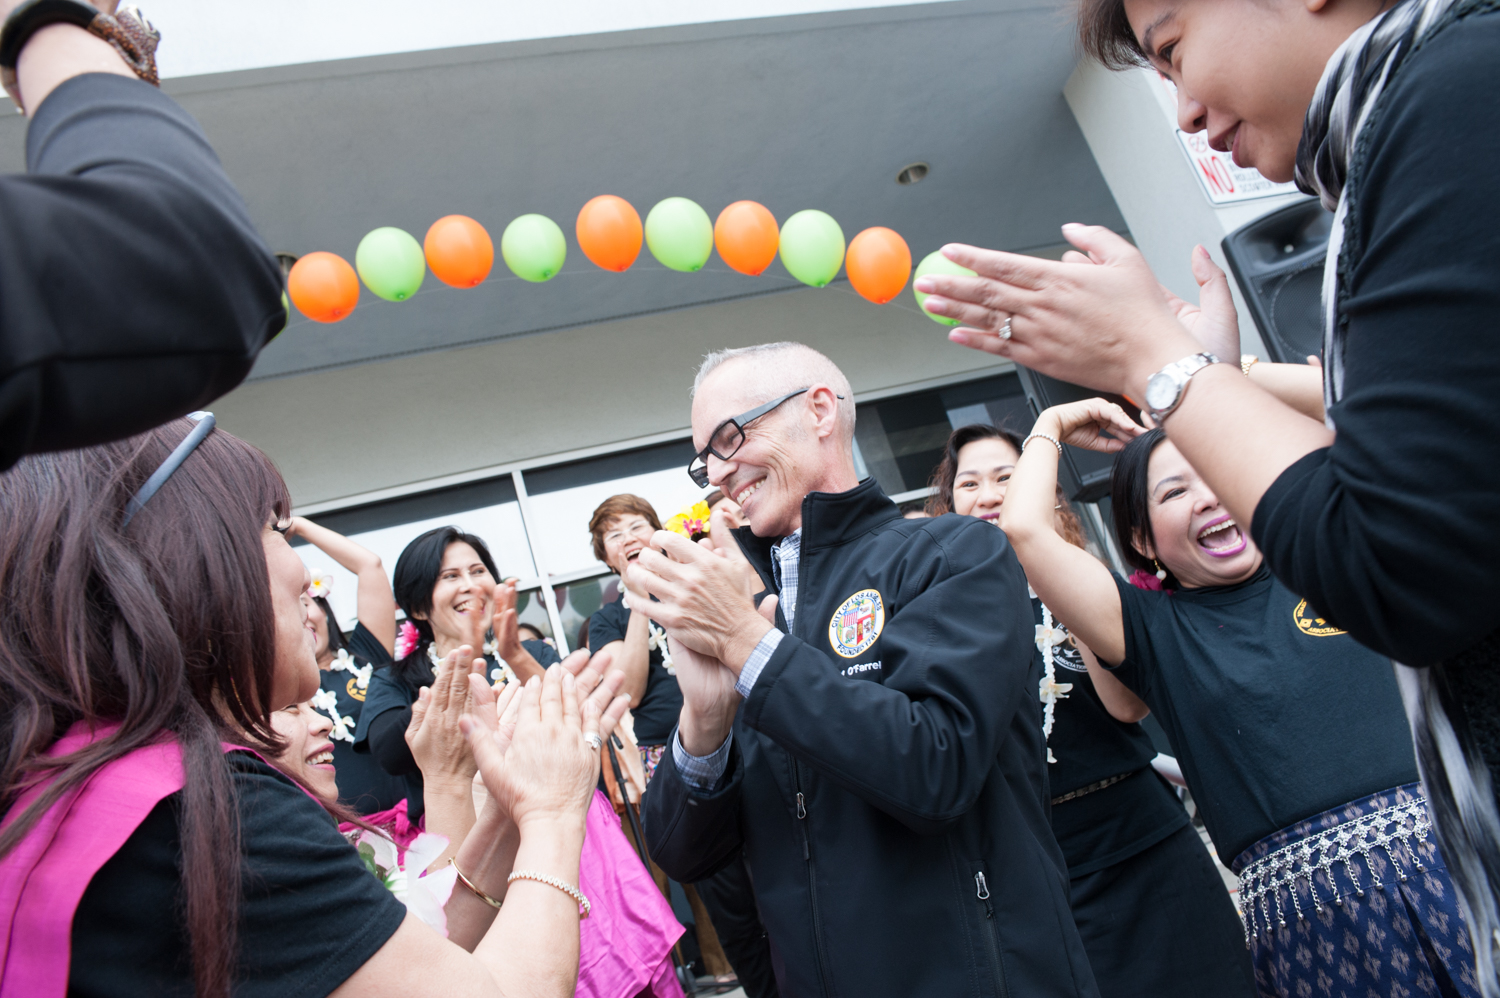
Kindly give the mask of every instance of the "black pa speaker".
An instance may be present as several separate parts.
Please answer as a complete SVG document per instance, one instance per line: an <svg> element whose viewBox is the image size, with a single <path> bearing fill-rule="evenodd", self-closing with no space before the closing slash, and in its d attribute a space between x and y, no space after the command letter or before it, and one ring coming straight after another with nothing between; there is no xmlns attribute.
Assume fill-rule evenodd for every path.
<svg viewBox="0 0 1500 998"><path fill-rule="evenodd" d="M1076 502L1097 502L1109 495L1114 455L1082 449L1066 444L1059 467L1059 483L1070 500ZM1016 370L1034 417L1051 406L1094 398L1103 398L1120 405L1131 418L1139 422L1139 406L1122 396L1098 391L1054 379L1018 365Z"/></svg>
<svg viewBox="0 0 1500 998"><path fill-rule="evenodd" d="M1333 216L1314 198L1274 211L1228 234L1221 244L1231 270L1241 290L1272 361L1283 363L1305 363L1307 356L1321 353L1323 330L1321 292L1327 244Z"/></svg>

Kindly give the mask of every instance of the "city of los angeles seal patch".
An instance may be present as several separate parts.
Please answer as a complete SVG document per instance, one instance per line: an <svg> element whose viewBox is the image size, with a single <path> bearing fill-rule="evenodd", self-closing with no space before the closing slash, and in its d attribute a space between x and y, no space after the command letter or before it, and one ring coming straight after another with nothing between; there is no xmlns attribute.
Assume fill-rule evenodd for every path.
<svg viewBox="0 0 1500 998"><path fill-rule="evenodd" d="M832 649L841 657L854 658L870 648L878 637L885 623L885 613L881 595L876 589L865 589L855 593L846 599L833 614L829 626L829 638Z"/></svg>

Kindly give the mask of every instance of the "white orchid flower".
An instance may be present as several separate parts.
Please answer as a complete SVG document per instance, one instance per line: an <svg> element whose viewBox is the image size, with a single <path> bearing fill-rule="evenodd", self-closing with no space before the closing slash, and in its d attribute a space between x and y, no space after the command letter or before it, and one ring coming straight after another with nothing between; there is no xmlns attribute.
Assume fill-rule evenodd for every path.
<svg viewBox="0 0 1500 998"><path fill-rule="evenodd" d="M422 874L424 870L448 848L449 840L444 836L427 833L418 834L406 851L404 867L398 862L396 844L378 833L363 830L358 839L357 848L366 865L388 890L407 907L408 911L446 937L447 933L445 907L456 882L456 872L451 865L436 873Z"/></svg>

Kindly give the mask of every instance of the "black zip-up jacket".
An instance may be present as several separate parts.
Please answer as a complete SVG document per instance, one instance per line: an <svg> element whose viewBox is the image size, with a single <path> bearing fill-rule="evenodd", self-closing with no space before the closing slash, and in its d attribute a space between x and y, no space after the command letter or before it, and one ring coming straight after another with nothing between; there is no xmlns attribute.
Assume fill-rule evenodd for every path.
<svg viewBox="0 0 1500 998"><path fill-rule="evenodd" d="M1031 663L1035 628L1024 575L1001 530L969 516L905 521L871 479L849 492L805 497L794 630L778 609L778 625L786 634L735 719L728 771L712 793L686 785L667 751L644 798L646 836L654 860L674 878L689 883L714 873L743 849L772 949L781 993L786 996L1083 996L1097 998L1095 983L1071 915L1064 861L1050 829L1041 720ZM770 540L742 528L736 537L762 579L772 580Z"/></svg>
<svg viewBox="0 0 1500 998"><path fill-rule="evenodd" d="M211 403L243 381L262 347L286 324L280 269L250 222L249 214L197 123L169 97L144 82L109 74L84 74L61 83L38 107L27 131L27 176L0 176L0 471L27 454L96 445L134 435Z"/></svg>

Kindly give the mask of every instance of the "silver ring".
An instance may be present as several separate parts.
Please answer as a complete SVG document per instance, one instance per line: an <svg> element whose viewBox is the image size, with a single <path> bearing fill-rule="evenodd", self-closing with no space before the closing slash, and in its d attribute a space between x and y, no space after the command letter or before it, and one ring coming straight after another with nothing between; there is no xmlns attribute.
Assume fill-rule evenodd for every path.
<svg viewBox="0 0 1500 998"><path fill-rule="evenodd" d="M595 732L585 732L585 739L593 751L599 751L602 747L603 742L599 734Z"/></svg>
<svg viewBox="0 0 1500 998"><path fill-rule="evenodd" d="M1002 340L1010 340L1013 334L1012 325L1012 320L1013 316L1007 316L999 331L999 335Z"/></svg>

